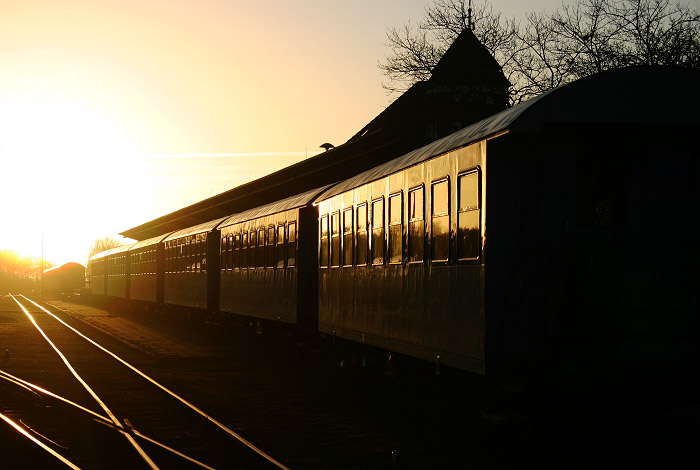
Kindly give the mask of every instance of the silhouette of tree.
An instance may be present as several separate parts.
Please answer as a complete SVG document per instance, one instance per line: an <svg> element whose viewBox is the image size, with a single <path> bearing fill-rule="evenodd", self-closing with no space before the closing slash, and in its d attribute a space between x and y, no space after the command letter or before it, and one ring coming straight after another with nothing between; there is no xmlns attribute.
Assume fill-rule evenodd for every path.
<svg viewBox="0 0 700 470"><path fill-rule="evenodd" d="M109 237L103 237L105 238L98 239L93 242L90 247L88 258L89 259L95 254L120 246L124 243L119 240L113 239Z"/></svg>
<svg viewBox="0 0 700 470"><path fill-rule="evenodd" d="M22 257L12 250L0 250L0 294L4 294L8 292L19 293L29 293L37 280L41 278L42 265L42 261L40 257ZM43 265L44 270L48 269L54 266L52 262L44 260Z"/></svg>
<svg viewBox="0 0 700 470"><path fill-rule="evenodd" d="M512 85L508 94L512 105L552 88L600 71L632 65L673 65L700 68L700 12L682 3L673 3L669 0L580 0L566 3L552 13L528 13L523 26L515 18L505 19L487 3L478 4L472 11L472 30L501 66L504 74ZM436 0L426 11L425 17L415 29L410 23L400 29L390 28L387 33L387 44L391 52L378 66L388 81L382 85L391 93L401 92L417 81L426 79L448 46L468 24L469 14L466 0Z"/></svg>

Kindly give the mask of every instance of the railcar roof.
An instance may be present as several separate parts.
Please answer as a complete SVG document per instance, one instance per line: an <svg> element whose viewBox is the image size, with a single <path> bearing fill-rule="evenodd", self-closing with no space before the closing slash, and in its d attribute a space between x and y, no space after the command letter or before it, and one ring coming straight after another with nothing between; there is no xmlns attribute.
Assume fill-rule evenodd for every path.
<svg viewBox="0 0 700 470"><path fill-rule="evenodd" d="M219 224L227 218L224 217L189 227L173 232L169 235L161 240L166 241L175 239L191 235L208 232L218 227Z"/></svg>
<svg viewBox="0 0 700 470"><path fill-rule="evenodd" d="M661 67L641 66L608 71L584 78L548 91L523 103L512 107L386 163L380 165L330 187L315 199L317 203L450 151L457 149L504 132L538 132L545 125L556 123L578 124L587 123L615 124L634 123L680 124L686 126L697 125L699 118L696 110L700 107L700 100L694 90L700 80L700 71L676 67Z"/></svg>
<svg viewBox="0 0 700 470"><path fill-rule="evenodd" d="M89 258L89 261L94 261L102 258L106 256L119 253L124 251L128 251L134 244L126 244L128 245L123 245L100 252L95 254Z"/></svg>
<svg viewBox="0 0 700 470"><path fill-rule="evenodd" d="M157 244L163 241L167 237L174 232L170 232L165 234L154 237L134 243L130 248L130 251L135 249L144 247Z"/></svg>
<svg viewBox="0 0 700 470"><path fill-rule="evenodd" d="M289 210L305 206L316 198L322 192L333 185L326 185L321 187L278 201L235 214L227 218L219 225L222 227L270 215Z"/></svg>

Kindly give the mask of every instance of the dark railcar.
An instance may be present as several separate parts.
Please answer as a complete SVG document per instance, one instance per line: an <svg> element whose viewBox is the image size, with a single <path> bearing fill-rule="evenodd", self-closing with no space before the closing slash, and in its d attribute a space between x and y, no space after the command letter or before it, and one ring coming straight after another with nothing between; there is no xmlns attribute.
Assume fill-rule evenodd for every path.
<svg viewBox="0 0 700 470"><path fill-rule="evenodd" d="M129 299L129 275L130 277L129 255L128 251L131 245L124 245L109 250L105 257L106 293L107 296Z"/></svg>
<svg viewBox="0 0 700 470"><path fill-rule="evenodd" d="M106 295L106 279L105 258L109 251L107 250L102 252L94 254L88 261L87 270L88 286L91 294L98 295Z"/></svg>
<svg viewBox="0 0 700 470"><path fill-rule="evenodd" d="M218 274L219 242L220 236L217 227L225 218L219 219L177 231L163 239L164 251L164 274L163 301L168 304L190 307L214 311L218 311Z"/></svg>
<svg viewBox="0 0 700 470"><path fill-rule="evenodd" d="M319 328L322 332L441 362L478 373L508 374L545 364L609 372L628 367L655 367L656 372L686 366L697 360L698 256L700 200L697 192L699 147L693 133L698 128L697 95L691 93L700 73L687 69L640 67L607 72L560 87L340 184L319 197Z"/></svg>
<svg viewBox="0 0 700 470"><path fill-rule="evenodd" d="M316 189L305 193L235 215L225 220L220 226L221 237L220 280L220 311L311 327L315 331L316 315L315 278L316 263L315 256L317 209L310 203L321 189Z"/></svg>
<svg viewBox="0 0 700 470"><path fill-rule="evenodd" d="M337 336L480 373L484 373L485 361L483 230L483 211L480 197L483 193L483 170L485 166L485 143L481 142L419 163L399 171L387 164L387 176L374 172L358 177L352 186L340 185L330 191L340 193L320 202L319 245L319 330Z"/></svg>
<svg viewBox="0 0 700 470"><path fill-rule="evenodd" d="M138 242L131 246L129 250L130 258L130 300L163 303L164 272L164 246L162 242L169 234L162 235Z"/></svg>
<svg viewBox="0 0 700 470"><path fill-rule="evenodd" d="M84 287L86 283L86 268L80 264L71 262L45 271L42 276L42 294L51 296L69 293L77 289Z"/></svg>

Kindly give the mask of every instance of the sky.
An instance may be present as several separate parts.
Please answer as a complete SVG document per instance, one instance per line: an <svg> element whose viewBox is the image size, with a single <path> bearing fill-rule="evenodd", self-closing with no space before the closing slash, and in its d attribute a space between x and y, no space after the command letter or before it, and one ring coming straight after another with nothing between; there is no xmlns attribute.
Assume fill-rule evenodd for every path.
<svg viewBox="0 0 700 470"><path fill-rule="evenodd" d="M71 261L85 264L91 242L106 236L120 238L118 233L319 153L322 142L341 144L389 105L377 64L388 52L384 44L388 28L421 21L427 0L167 0L1 0L0 9L0 249L12 249L22 256L41 256L57 265ZM558 7L560 0L492 0L491 5L508 17Z"/></svg>

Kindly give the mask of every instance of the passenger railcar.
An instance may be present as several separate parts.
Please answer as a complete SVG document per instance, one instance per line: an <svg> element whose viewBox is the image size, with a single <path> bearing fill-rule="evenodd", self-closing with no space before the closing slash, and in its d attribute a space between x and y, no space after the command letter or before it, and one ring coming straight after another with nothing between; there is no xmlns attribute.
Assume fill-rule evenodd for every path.
<svg viewBox="0 0 700 470"><path fill-rule="evenodd" d="M106 257L110 250L108 250L94 254L90 259L86 268L88 281L88 286L91 294L99 296L106 295L106 271L105 267L106 261Z"/></svg>
<svg viewBox="0 0 700 470"><path fill-rule="evenodd" d="M164 248L164 270L163 301L168 304L218 311L219 265L219 234L217 227L225 218L215 220L174 232L162 240Z"/></svg>
<svg viewBox="0 0 700 470"><path fill-rule="evenodd" d="M694 357L697 344L697 275L699 224L698 174L697 114L684 93L691 90L700 73L685 69L635 68L602 73L558 88L335 186L319 197L319 331L481 373L507 374L542 361L609 370L626 363L682 361ZM649 82L664 92L644 93ZM672 139L660 139L672 130Z"/></svg>
<svg viewBox="0 0 700 470"><path fill-rule="evenodd" d="M130 274L129 278L130 294L129 298L132 300L163 303L163 294L165 263L163 240L171 234L167 234L140 241L132 245L129 249L129 270Z"/></svg>
<svg viewBox="0 0 700 470"><path fill-rule="evenodd" d="M300 325L316 330L316 297L315 293L316 257L316 225L318 210L311 203L321 190L317 189L229 217L220 224L221 241L220 280L220 311Z"/></svg>
<svg viewBox="0 0 700 470"><path fill-rule="evenodd" d="M116 297L124 299L129 299L129 283L128 281L130 272L129 253L129 249L131 245L124 245L111 249L105 258L105 269L106 295L110 297Z"/></svg>
<svg viewBox="0 0 700 470"><path fill-rule="evenodd" d="M319 331L340 337L431 360L480 373L484 372L485 323L483 241L483 183L486 165L486 143L482 141L400 169L395 162L385 165L380 172L372 171L331 189L319 199Z"/></svg>

